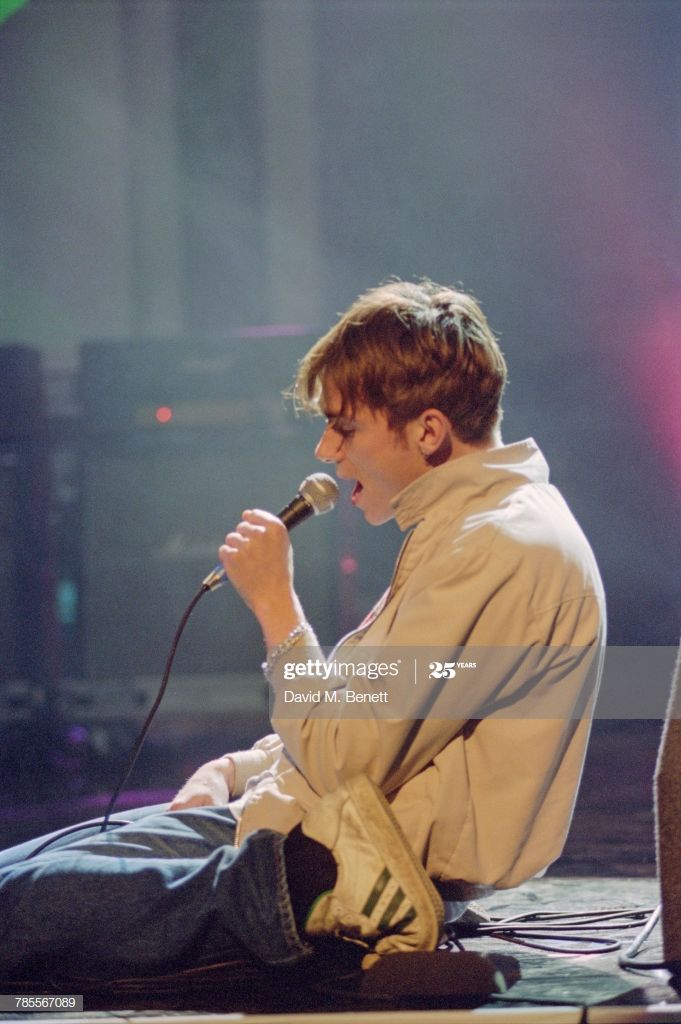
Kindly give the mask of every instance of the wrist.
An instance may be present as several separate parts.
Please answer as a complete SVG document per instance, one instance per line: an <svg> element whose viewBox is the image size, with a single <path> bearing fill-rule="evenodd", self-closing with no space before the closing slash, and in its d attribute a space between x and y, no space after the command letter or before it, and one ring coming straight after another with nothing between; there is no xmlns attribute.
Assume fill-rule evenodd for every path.
<svg viewBox="0 0 681 1024"><path fill-rule="evenodd" d="M295 646L305 642L305 637L314 639L314 635L312 627L304 620L296 625L279 643L274 646L269 646L266 661L262 663L261 667L267 679L272 682L272 673L276 665L282 657Z"/></svg>
<svg viewBox="0 0 681 1024"><path fill-rule="evenodd" d="M254 611L261 627L265 644L268 650L278 645L285 640L292 630L305 622L305 615L297 595L292 591L288 591L274 602L260 603Z"/></svg>
<svg viewBox="0 0 681 1024"><path fill-rule="evenodd" d="M227 785L230 795L234 792L235 786L235 767L234 762L229 755L224 755L217 760L216 764Z"/></svg>

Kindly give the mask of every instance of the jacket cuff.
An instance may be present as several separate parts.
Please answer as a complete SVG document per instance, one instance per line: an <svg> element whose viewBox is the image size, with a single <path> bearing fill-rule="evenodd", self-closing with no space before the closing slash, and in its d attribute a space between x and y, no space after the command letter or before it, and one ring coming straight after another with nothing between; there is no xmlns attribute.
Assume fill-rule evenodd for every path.
<svg viewBox="0 0 681 1024"><path fill-rule="evenodd" d="M232 752L224 756L233 761L235 773L234 789L230 796L237 797L243 795L247 783L250 778L266 769L271 763L273 758L269 751L260 749L251 749L242 751Z"/></svg>

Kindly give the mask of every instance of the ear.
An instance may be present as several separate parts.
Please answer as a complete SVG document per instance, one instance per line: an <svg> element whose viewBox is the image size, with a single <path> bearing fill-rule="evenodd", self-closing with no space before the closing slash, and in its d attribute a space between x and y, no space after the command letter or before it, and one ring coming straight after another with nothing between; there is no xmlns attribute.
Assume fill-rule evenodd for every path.
<svg viewBox="0 0 681 1024"><path fill-rule="evenodd" d="M451 435L452 427L448 417L436 408L428 408L416 420L417 429L416 438L419 449L426 458L440 448L444 440Z"/></svg>
<svg viewBox="0 0 681 1024"><path fill-rule="evenodd" d="M422 456L429 465L438 465L446 461L451 457L453 448L453 429L449 418L439 410L435 408L428 408L413 423L414 429L413 438Z"/></svg>

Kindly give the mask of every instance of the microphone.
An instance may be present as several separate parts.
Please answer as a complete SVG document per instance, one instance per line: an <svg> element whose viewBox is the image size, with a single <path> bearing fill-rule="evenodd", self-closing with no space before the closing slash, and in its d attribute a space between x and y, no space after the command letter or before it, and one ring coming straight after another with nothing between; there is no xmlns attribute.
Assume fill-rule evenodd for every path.
<svg viewBox="0 0 681 1024"><path fill-rule="evenodd" d="M339 487L335 480L326 473L313 473L302 481L294 498L277 514L289 531L311 516L325 514L333 509L339 496ZM201 589L214 591L226 582L224 567L220 563L203 581Z"/></svg>

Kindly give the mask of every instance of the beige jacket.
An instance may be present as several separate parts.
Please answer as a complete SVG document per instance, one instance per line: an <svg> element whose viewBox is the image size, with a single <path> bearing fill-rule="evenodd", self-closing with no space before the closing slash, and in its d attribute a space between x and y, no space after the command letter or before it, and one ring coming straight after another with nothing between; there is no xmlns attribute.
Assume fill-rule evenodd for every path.
<svg viewBox="0 0 681 1024"><path fill-rule="evenodd" d="M402 827L433 879L452 884L449 899L465 899L491 888L510 888L543 871L561 852L568 831L589 732L589 714L600 677L605 636L605 598L592 550L560 494L548 481L548 466L532 439L454 460L421 476L394 499L397 524L407 535L387 594L369 621L343 639L331 657L359 659L365 650L409 648L451 650L454 660L489 650L495 670L467 676L466 700L442 705L443 686L426 679L427 713L391 719L379 705L366 705L360 718L321 704L284 712L281 698L287 683L277 667L271 681L275 698L272 723L276 733L256 743L253 749L234 754L237 799L231 804L240 822L237 838L262 827L288 832L319 797L363 770L384 790ZM312 634L288 653L285 661L324 658ZM324 686L343 689L337 679Z"/></svg>

